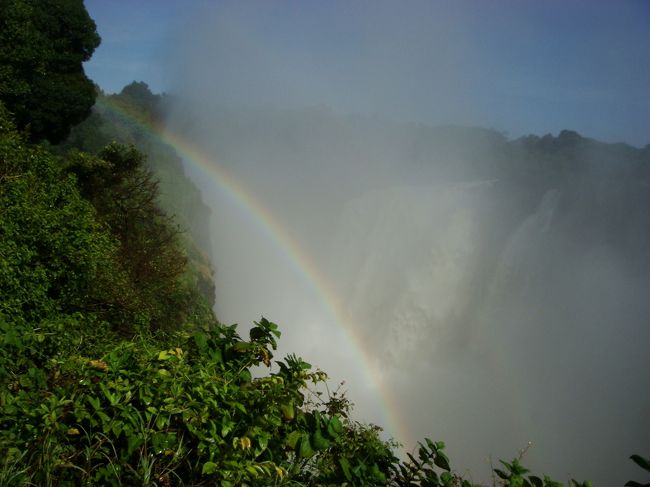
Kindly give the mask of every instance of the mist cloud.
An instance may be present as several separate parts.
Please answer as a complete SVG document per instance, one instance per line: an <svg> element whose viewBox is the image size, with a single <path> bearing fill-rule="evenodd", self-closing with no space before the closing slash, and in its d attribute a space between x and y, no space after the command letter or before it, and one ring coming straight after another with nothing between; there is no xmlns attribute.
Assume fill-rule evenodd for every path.
<svg viewBox="0 0 650 487"><path fill-rule="evenodd" d="M630 148L601 145L572 133L511 141L497 131L433 125L448 124L494 127L520 134L586 123L571 110L595 114L615 105L612 126L589 125L591 133L616 137L639 115L618 102L640 96L632 81L625 96L617 93L625 83L610 73L588 86L582 82L596 69L626 65L631 60L602 46L629 18L624 10L602 34L595 53L577 33L572 46L555 46L544 23L533 22L530 13L551 17L554 11L539 7L495 9L468 3L310 2L225 2L205 10L180 37L171 67L177 74L178 104L168 122L234 175L274 216L285 234L317 262L317 273L332 285L347 325L357 335L397 406L408 445L425 435L446 441L456 468L469 468L476 480L487 480L489 459L510 458L532 441L525 463L561 478L591 478L605 485L621 484L635 473L626 457L645 448L650 438L650 409L647 346L649 342L650 224L647 209L647 154ZM376 391L359 369L360 361L321 294L251 216L233 207L223 189L209 181L198 181L213 212L214 259L217 270L217 312L222 320L245 324L264 315L282 325L284 351L296 351L338 379L347 378L361 418L382 422ZM599 5L586 18L599 26L608 9ZM570 29L566 19L559 18L556 29ZM503 35L488 36L486 29L503 29ZM580 9L572 4L567 15L576 15Z"/></svg>

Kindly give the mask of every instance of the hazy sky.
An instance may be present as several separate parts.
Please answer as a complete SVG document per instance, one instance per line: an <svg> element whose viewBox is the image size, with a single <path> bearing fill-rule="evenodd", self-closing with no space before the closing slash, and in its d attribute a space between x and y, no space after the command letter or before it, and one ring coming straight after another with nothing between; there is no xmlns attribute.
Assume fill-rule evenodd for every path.
<svg viewBox="0 0 650 487"><path fill-rule="evenodd" d="M211 84L219 102L275 103L281 106L320 103L342 111L376 114L388 119L487 126L518 136L529 133L543 134L569 128L591 137L642 146L650 141L650 1L565 1L436 2L340 1L226 2L153 0L131 1L86 0L103 41L86 68L90 77L111 93L134 80L147 82L154 91L173 91L186 75L185 68L193 65L192 81L202 93L201 78Z"/></svg>

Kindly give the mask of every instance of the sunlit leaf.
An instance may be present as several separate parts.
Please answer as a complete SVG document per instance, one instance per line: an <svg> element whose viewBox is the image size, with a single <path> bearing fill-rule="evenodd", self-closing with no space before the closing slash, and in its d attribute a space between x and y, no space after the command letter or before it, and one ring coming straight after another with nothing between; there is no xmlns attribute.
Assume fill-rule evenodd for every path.
<svg viewBox="0 0 650 487"><path fill-rule="evenodd" d="M317 429L311 437L311 441L313 446L316 450L325 450L330 447L330 441L323 437L320 429Z"/></svg>
<svg viewBox="0 0 650 487"><path fill-rule="evenodd" d="M304 434L300 440L299 455L302 458L308 458L314 455L314 451L310 442L309 434Z"/></svg>
<svg viewBox="0 0 650 487"><path fill-rule="evenodd" d="M301 438L303 434L299 431L293 431L287 436L285 441L287 445L291 448L295 450L298 442Z"/></svg>
<svg viewBox="0 0 650 487"><path fill-rule="evenodd" d="M234 351L239 353L243 353L252 349L255 345L248 342L247 342L239 341L241 342L236 342L233 346Z"/></svg>
<svg viewBox="0 0 650 487"><path fill-rule="evenodd" d="M334 415L329 419L328 426L328 432L331 436L335 438L343 432L343 425L338 416Z"/></svg>
<svg viewBox="0 0 650 487"><path fill-rule="evenodd" d="M295 412L293 404L293 402L291 401L285 403L281 403L279 406L284 420L289 421L295 418Z"/></svg>
<svg viewBox="0 0 650 487"><path fill-rule="evenodd" d="M209 475L214 473L218 471L218 466L216 463L208 461L210 462L204 462L202 469L202 474L205 475Z"/></svg>

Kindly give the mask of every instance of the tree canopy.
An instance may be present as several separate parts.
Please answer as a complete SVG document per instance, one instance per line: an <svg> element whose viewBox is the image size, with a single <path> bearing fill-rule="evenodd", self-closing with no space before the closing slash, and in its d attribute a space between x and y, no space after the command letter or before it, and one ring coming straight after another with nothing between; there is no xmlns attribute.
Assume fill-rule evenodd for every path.
<svg viewBox="0 0 650 487"><path fill-rule="evenodd" d="M0 4L0 99L14 116L19 129L27 129L31 139L35 141L46 139L53 143L60 142L69 134L70 128L87 117L95 100L96 92L94 85L85 75L82 63L88 60L100 42L95 23L88 14L82 0L3 0Z"/></svg>

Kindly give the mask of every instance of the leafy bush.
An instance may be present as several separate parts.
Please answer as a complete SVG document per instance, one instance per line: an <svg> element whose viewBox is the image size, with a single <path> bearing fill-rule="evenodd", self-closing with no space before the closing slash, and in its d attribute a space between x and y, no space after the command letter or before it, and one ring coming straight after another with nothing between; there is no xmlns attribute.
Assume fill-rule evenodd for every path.
<svg viewBox="0 0 650 487"><path fill-rule="evenodd" d="M66 156L66 169L76 176L81 194L91 203L96 210L98 219L110 232L118 244L118 258L127 276L125 286L128 292L119 291L113 299L119 302L118 310L126 314L122 317L113 316L113 322L121 321L123 332L133 332L133 315L139 315L138 321L147 327L174 329L182 325L193 313L197 312L198 292L187 271L187 259L179 238L179 231L171 219L158 207L158 183L144 166L144 156L133 147L127 147L114 143L105 147L96 157L74 151ZM201 313L206 320L210 313Z"/></svg>
<svg viewBox="0 0 650 487"><path fill-rule="evenodd" d="M396 486L471 487L475 485L454 472L444 451L445 444L427 439L403 462L394 455L395 442L381 440L378 427L354 422L349 417L350 403L337 392L315 402L309 384L320 384L328 378L293 354L277 362L278 369L253 378L252 369L262 365L270 366L279 333L276 325L262 318L249 332L249 340L242 340L234 326L219 325L207 331L141 335L130 340L116 340L88 350L74 344L87 332L81 327L67 326L51 336L67 337L67 354L56 353L52 348L43 368L27 367L0 391L0 452L5 460L0 472L1 485L179 485ZM557 487L563 485L547 477L532 476L516 459L495 470L501 485L513 487ZM590 483L569 482L574 487L589 487ZM635 456L637 463L647 469L647 461ZM14 349L20 354L29 346Z"/></svg>
<svg viewBox="0 0 650 487"><path fill-rule="evenodd" d="M37 146L30 146L15 130L5 110L0 106L0 269L0 313L9 318L27 322L37 322L54 315L74 313L88 308L94 302L101 299L101 294L108 288L120 283L123 275L115 264L117 248L112 238L96 220L94 208L79 194L74 177L61 171L59 159Z"/></svg>
<svg viewBox="0 0 650 487"><path fill-rule="evenodd" d="M208 332L141 337L109 347L100 358L73 353L64 359L51 359L47 375L40 369L30 368L3 393L0 444L8 465L21 465L14 485L27 481L47 485L64 482L112 485L143 483L147 485L214 485L260 485L286 482L301 463L338 438L343 430L342 419L335 415L300 409L304 399L303 390L307 381L320 382L326 377L320 372L310 373L308 364L294 357L287 358L278 372L252 379L250 367L263 363L269 364L278 333L276 325L262 319L251 331L251 341L242 341L232 327L219 326Z"/></svg>

